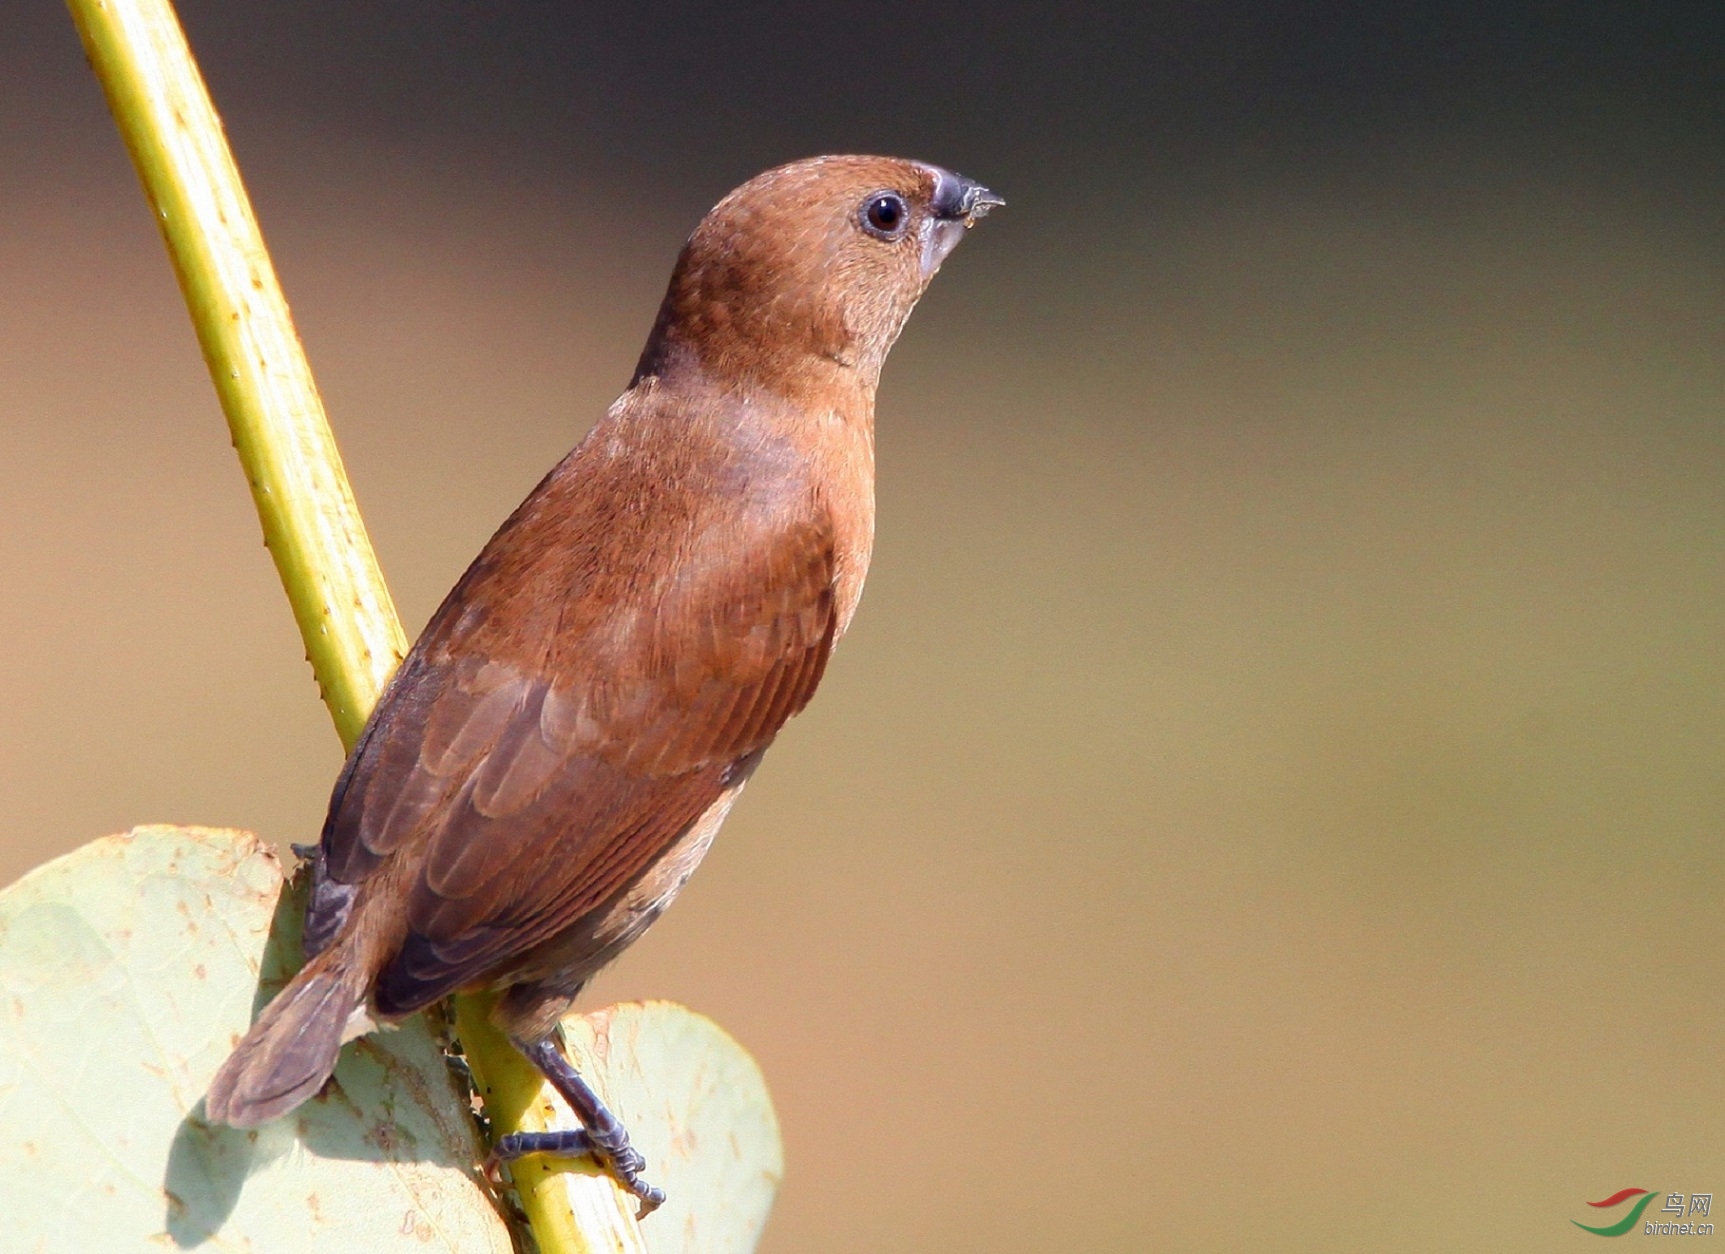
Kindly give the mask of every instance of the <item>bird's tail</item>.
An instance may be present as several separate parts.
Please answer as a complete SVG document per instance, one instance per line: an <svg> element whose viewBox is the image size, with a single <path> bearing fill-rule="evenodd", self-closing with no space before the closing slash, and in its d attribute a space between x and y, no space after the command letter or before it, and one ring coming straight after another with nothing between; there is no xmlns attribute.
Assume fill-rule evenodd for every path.
<svg viewBox="0 0 1725 1254"><path fill-rule="evenodd" d="M366 973L349 946L340 944L315 956L270 1003L212 1080L204 1102L207 1120L240 1128L252 1127L292 1110L319 1090L334 1070L349 1015L361 1004L367 985Z"/></svg>

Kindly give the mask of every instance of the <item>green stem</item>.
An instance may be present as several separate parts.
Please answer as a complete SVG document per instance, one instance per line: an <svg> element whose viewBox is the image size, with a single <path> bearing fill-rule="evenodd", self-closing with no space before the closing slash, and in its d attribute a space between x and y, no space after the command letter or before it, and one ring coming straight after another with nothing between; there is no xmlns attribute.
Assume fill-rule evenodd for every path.
<svg viewBox="0 0 1725 1254"><path fill-rule="evenodd" d="M405 638L357 509L314 381L219 121L168 0L69 0L69 7L160 226L284 587L306 644L308 658L345 746L351 747L393 668L407 651Z"/></svg>
<svg viewBox="0 0 1725 1254"><path fill-rule="evenodd" d="M634 1215L634 1202L615 1187L596 1189L569 1188L568 1176L596 1170L582 1160L559 1160L533 1154L511 1164L511 1179L541 1250L583 1254L647 1254ZM496 1136L507 1130L571 1126L572 1117L531 1065L488 1018L495 995L481 994L456 999L455 1030L464 1047L475 1083Z"/></svg>
<svg viewBox="0 0 1725 1254"><path fill-rule="evenodd" d="M169 0L66 0L75 24L157 218L257 508L265 536L307 648L307 656L344 746L351 750L392 671L406 653L406 640L352 493L313 378L222 128ZM484 1017L484 1007L462 1001L456 1011L466 1056L497 1104L487 1103L494 1133L546 1129L555 1115L531 1069ZM621 1205L573 1214L558 1190L522 1187L536 1242L545 1254L642 1250L633 1216Z"/></svg>

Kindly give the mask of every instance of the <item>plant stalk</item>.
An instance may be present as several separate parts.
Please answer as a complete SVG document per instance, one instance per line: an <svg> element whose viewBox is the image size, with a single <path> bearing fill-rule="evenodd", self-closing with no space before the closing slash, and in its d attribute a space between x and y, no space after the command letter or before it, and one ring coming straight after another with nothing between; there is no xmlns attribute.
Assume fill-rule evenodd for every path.
<svg viewBox="0 0 1725 1254"><path fill-rule="evenodd" d="M67 0L68 7L160 227L259 515L263 532L301 632L317 683L345 748L351 750L406 647L406 639L358 510L306 358L216 112L169 0ZM458 998L457 1021L464 1051L483 1089L494 1135L552 1127L556 1108L542 1096L540 1078L484 1016L488 1004ZM594 1254L645 1250L632 1214L625 1206L584 1208L578 1220L561 1190L529 1186L555 1171L524 1162L518 1174L534 1237L543 1254Z"/></svg>

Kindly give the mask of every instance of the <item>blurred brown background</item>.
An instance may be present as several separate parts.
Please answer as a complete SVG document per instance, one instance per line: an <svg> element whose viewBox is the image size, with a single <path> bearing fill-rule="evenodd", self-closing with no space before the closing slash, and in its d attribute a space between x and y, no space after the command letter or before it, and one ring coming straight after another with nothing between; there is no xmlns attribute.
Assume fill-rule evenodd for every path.
<svg viewBox="0 0 1725 1254"><path fill-rule="evenodd" d="M714 1015L761 1058L781 1108L790 1168L766 1251L1557 1250L1587 1246L1592 1201L1625 1187L1725 1194L1721 893L1725 886L1725 98L1717 5L1221 4L1105 8L692 6L198 4L184 14L255 196L402 613L415 630L493 527L625 383L680 240L712 200L759 168L818 150L882 150L941 161L987 181L1011 202L956 254L896 349L880 401L880 543L865 605L812 710L787 731L686 897L596 989L599 999L668 995ZM9 12L0 86L0 882L103 832L155 820L248 826L281 843L314 837L338 759L156 235L62 11Z"/></svg>

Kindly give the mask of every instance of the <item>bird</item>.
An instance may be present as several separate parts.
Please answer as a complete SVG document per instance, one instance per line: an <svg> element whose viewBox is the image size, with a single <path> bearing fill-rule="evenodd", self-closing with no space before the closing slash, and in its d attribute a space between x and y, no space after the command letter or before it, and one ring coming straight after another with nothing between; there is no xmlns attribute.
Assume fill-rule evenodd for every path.
<svg viewBox="0 0 1725 1254"><path fill-rule="evenodd" d="M833 154L793 162L752 177L717 203L685 242L628 388L501 526L449 593L392 677L338 776L311 863L302 968L262 1012L213 1078L204 1101L207 1121L247 1129L289 1112L324 1088L344 1042L402 1020L461 990L496 989L492 1020L572 1106L582 1129L501 1136L493 1157L592 1154L647 1213L664 1200L625 1130L561 1052L558 1024L589 980L643 933L680 892L778 731L809 702L859 603L874 535L874 401L883 364L919 297L968 228L1004 201L979 183L923 161Z"/></svg>

